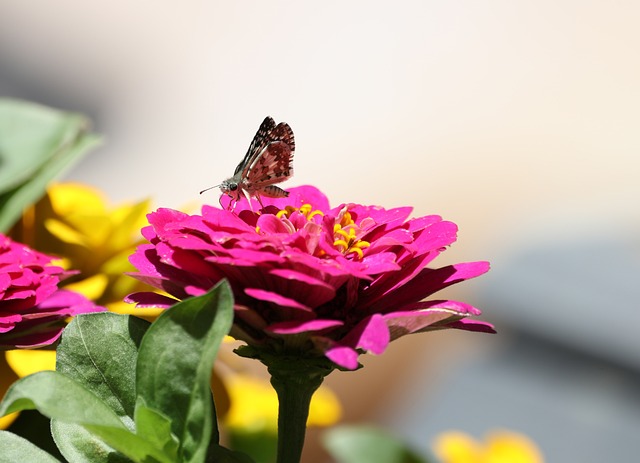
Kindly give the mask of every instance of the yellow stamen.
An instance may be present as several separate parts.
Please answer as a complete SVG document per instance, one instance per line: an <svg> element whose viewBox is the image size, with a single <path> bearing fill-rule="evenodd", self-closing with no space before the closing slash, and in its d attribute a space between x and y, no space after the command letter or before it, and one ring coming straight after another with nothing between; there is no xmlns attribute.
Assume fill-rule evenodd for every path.
<svg viewBox="0 0 640 463"><path fill-rule="evenodd" d="M358 255L359 259L362 259L363 257L363 251L358 247L351 247L348 252L350 252L348 253L354 252Z"/></svg>
<svg viewBox="0 0 640 463"><path fill-rule="evenodd" d="M347 240L348 240L354 235L352 235L349 233L348 233L342 229L334 229L334 234L337 234L342 236Z"/></svg>
<svg viewBox="0 0 640 463"><path fill-rule="evenodd" d="M332 244L336 247L341 247L345 249L343 250L347 250L349 247L349 245L347 241L341 240L337 240Z"/></svg>

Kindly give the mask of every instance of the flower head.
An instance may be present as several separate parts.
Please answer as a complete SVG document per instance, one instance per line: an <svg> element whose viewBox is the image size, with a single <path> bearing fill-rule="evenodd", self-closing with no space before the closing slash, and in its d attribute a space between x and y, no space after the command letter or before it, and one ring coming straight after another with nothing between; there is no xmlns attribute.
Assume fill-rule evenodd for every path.
<svg viewBox="0 0 640 463"><path fill-rule="evenodd" d="M105 310L96 306L80 294L70 291L58 289L58 284L65 275L65 271L60 267L50 264L52 258L13 241L4 235L0 235L0 349L9 349L17 347L34 347L52 344L60 335L68 317L81 313Z"/></svg>
<svg viewBox="0 0 640 463"><path fill-rule="evenodd" d="M234 212L204 205L201 215L190 215L170 209L160 209L148 216L150 225L141 231L150 244L140 245L130 259L138 271L133 276L180 299L202 294L224 277L231 283L236 303L234 324L231 335L255 348L294 354L325 356L346 370L358 368L357 356L363 352L382 353L390 341L411 333L449 328L494 332L490 324L468 319L481 311L465 303L448 300L423 300L444 287L485 273L489 267L487 262L464 263L435 269L425 267L456 239L457 226L435 215L409 219L411 208L384 209L380 207L345 203L332 209L326 197L314 187L291 188L289 198L263 198L264 210L255 214L246 200L238 201ZM176 300L153 294L139 293L129 297L140 305L171 305Z"/></svg>

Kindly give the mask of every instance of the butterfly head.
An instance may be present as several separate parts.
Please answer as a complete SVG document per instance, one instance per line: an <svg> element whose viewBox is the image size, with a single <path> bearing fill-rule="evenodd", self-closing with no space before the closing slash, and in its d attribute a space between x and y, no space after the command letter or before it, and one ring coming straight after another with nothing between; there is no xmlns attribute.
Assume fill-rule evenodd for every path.
<svg viewBox="0 0 640 463"><path fill-rule="evenodd" d="M219 186L222 193L226 194L236 200L241 196L241 189L239 183L235 178L236 177L231 177L231 178L224 180Z"/></svg>

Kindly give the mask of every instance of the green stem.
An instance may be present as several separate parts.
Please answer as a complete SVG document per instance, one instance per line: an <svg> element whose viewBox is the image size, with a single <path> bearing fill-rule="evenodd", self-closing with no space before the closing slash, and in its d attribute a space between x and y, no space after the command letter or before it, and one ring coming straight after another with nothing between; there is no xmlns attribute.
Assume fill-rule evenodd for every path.
<svg viewBox="0 0 640 463"><path fill-rule="evenodd" d="M310 402L314 393L322 383L324 378L331 370L326 368L310 367L302 362L298 362L294 360L290 362L278 362L277 367L273 365L268 367L271 374L271 383L277 393L279 401L278 432L278 444L277 463L299 463L303 449Z"/></svg>

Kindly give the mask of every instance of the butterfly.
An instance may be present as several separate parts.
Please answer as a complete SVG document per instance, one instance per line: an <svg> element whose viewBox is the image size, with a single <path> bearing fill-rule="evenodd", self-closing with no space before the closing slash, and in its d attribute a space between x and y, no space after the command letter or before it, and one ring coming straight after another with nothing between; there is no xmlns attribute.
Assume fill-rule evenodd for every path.
<svg viewBox="0 0 640 463"><path fill-rule="evenodd" d="M244 195L248 199L255 197L264 209L260 196L276 198L288 197L290 193L274 185L289 179L293 174L293 157L295 149L294 135L289 125L283 122L276 124L272 117L267 116L260 126L252 141L246 154L234 171L234 175L218 185L202 190L200 194L208 190L219 186L221 191L232 198L229 208Z"/></svg>

